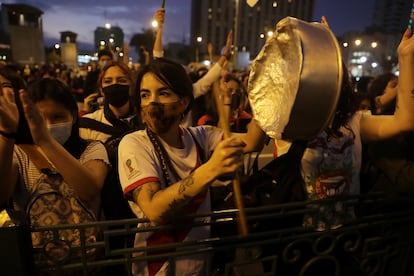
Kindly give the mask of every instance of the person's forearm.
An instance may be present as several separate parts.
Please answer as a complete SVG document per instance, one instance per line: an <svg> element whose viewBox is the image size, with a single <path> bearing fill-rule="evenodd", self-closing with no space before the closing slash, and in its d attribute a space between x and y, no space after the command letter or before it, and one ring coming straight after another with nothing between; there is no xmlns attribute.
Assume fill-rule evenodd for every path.
<svg viewBox="0 0 414 276"><path fill-rule="evenodd" d="M162 42L163 25L159 26L157 31L155 40L154 45L153 51L159 53L163 51Z"/></svg>
<svg viewBox="0 0 414 276"><path fill-rule="evenodd" d="M246 146L244 150L246 153L251 152L261 151L265 143L267 136L266 134L259 125L257 121L254 119L252 119L248 126L248 130L246 134L245 143L246 141Z"/></svg>
<svg viewBox="0 0 414 276"><path fill-rule="evenodd" d="M81 198L86 201L90 201L96 198L100 191L99 186L93 174L89 169L85 167L75 158L68 152L56 141L53 139L41 144L40 146L43 151L56 168L65 180L67 184L71 186L79 196Z"/></svg>
<svg viewBox="0 0 414 276"><path fill-rule="evenodd" d="M197 98L205 94L210 91L211 88L213 83L220 78L222 68L220 64L216 64L209 70L208 70L206 74L201 78L193 84L193 89L194 97Z"/></svg>
<svg viewBox="0 0 414 276"><path fill-rule="evenodd" d="M205 163L188 176L176 183L167 187L167 188L155 191L149 202L141 202L141 208L151 222L155 225L160 225L169 221L173 215L178 213L183 207L188 205L197 195L206 190L210 183L212 183L214 179L214 169L209 167L208 163ZM151 193L151 191L141 191L139 186L134 192L133 195L135 202L140 202L138 193L147 192Z"/></svg>
<svg viewBox="0 0 414 276"><path fill-rule="evenodd" d="M400 72L397 89L398 89L397 104L395 115L402 128L402 131L409 130L414 130L414 99L413 95L414 87L414 57L410 56L406 57L400 59L399 64L400 68Z"/></svg>

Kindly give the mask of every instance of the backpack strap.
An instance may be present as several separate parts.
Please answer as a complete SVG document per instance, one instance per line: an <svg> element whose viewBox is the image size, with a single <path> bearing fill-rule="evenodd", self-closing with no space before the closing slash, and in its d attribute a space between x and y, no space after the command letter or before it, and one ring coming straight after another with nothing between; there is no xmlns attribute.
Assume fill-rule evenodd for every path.
<svg viewBox="0 0 414 276"><path fill-rule="evenodd" d="M100 132L114 136L121 136L126 132L113 126L108 125L99 121L89 118L85 117L81 117L80 119L79 117L79 127L84 128L95 130Z"/></svg>
<svg viewBox="0 0 414 276"><path fill-rule="evenodd" d="M293 141L286 155L289 156L290 160L296 163L300 164L301 161L305 150L306 150L308 141Z"/></svg>

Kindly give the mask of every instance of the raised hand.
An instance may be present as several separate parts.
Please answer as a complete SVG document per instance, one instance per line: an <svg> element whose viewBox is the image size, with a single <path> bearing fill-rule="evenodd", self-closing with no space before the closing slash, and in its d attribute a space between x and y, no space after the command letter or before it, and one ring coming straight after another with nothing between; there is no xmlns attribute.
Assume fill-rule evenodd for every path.
<svg viewBox="0 0 414 276"><path fill-rule="evenodd" d="M47 142L53 139L46 126L45 120L44 120L43 116L37 107L29 98L27 94L23 89L19 93L20 98L22 102L24 113L28 123L29 127L33 140L36 145L41 145L45 142Z"/></svg>
<svg viewBox="0 0 414 276"><path fill-rule="evenodd" d="M18 127L19 115L18 109L15 100L14 90L11 88L7 88L0 85L0 131L6 134L12 134L16 133Z"/></svg>
<svg viewBox="0 0 414 276"><path fill-rule="evenodd" d="M124 51L124 55L128 55L130 51L130 49L128 43L124 43L123 46Z"/></svg>
<svg viewBox="0 0 414 276"><path fill-rule="evenodd" d="M91 108L91 103L97 100L99 93L96 92L91 94L86 97L85 96L84 102L83 109L89 111L87 112L91 112L95 111Z"/></svg>
<svg viewBox="0 0 414 276"><path fill-rule="evenodd" d="M164 8L160 8L155 12L154 16L154 20L158 22L156 23L158 23L160 27L161 26L164 24L165 20L165 10Z"/></svg>
<svg viewBox="0 0 414 276"><path fill-rule="evenodd" d="M231 48L233 44L233 31L231 30L228 34L226 42L225 51L224 49L223 55L227 57L228 58L230 57L232 53L232 49Z"/></svg>
<svg viewBox="0 0 414 276"><path fill-rule="evenodd" d="M399 57L410 56L410 55L413 56L414 52L414 44L413 31L411 28L407 28L403 35L402 39L398 47L398 50L397 50ZM411 19L414 20L414 13L411 14Z"/></svg>
<svg viewBox="0 0 414 276"><path fill-rule="evenodd" d="M321 23L327 27L330 28L328 22L326 18L326 16L322 16L321 19Z"/></svg>

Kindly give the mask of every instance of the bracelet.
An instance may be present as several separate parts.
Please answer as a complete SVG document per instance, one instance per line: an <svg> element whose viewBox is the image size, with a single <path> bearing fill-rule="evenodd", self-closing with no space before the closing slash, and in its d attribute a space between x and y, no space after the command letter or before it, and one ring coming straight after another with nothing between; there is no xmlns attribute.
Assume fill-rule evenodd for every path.
<svg viewBox="0 0 414 276"><path fill-rule="evenodd" d="M3 131L0 130L0 135L6 138L11 139L16 139L17 137L17 133L13 132L11 133L7 133Z"/></svg>

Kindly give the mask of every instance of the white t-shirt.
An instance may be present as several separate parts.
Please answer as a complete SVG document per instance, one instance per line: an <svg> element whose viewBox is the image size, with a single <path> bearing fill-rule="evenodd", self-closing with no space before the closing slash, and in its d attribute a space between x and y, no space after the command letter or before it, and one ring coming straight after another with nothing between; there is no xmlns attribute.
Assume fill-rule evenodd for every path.
<svg viewBox="0 0 414 276"><path fill-rule="evenodd" d="M354 213L351 207L347 209L340 200L340 196L352 195L356 195L360 193L360 179L359 179L362 155L361 151L360 120L363 114L358 111L350 120L347 127L341 127L340 130L343 134L343 137L327 137L326 132L322 132L315 138L309 142L302 159L301 166L302 176L306 185L307 196L311 200L316 200L328 198L337 198L333 204L322 204L318 206L319 210L318 214L314 216L308 216L305 220L305 225L312 225L318 230L324 230L327 228L337 228L345 222L354 219Z"/></svg>
<svg viewBox="0 0 414 276"><path fill-rule="evenodd" d="M161 163L149 138L145 130L140 130L127 135L121 140L118 153L119 157L119 172L120 180L124 193L128 199L131 199L132 191L136 188L150 182L159 182L162 188L166 188L167 184L163 176ZM173 148L160 139L167 152L173 166L180 178L185 178L195 169L199 166L202 159L207 160L217 145L222 139L222 131L214 127L208 126L190 127L201 148L199 152L193 138L188 129L181 128L182 138L184 145L183 149ZM175 269L176 275L196 275L204 269L205 260L205 256L198 255L176 258ZM187 231L184 235L178 235L185 240L196 240L209 237L210 233L209 227L204 226L178 230L174 232ZM189 209L196 209L195 213L203 213L211 211L210 200L210 196L208 190L194 200L193 205L188 207L184 212L188 213ZM156 233L147 231L138 233L135 238L135 247L139 247L158 242L154 237ZM148 275L148 271L149 267L147 261L134 264L133 271L134 275ZM138 218L145 218L144 214L137 204L129 200L131 208ZM156 269L156 275L163 275L167 273L168 269L168 263L161 263ZM177 236L167 235L162 238L167 237L172 242L177 242ZM198 219L208 222L210 218L206 217ZM149 226L146 224L138 224L139 228ZM175 183L179 179L171 179ZM174 176L169 172L170 178Z"/></svg>

